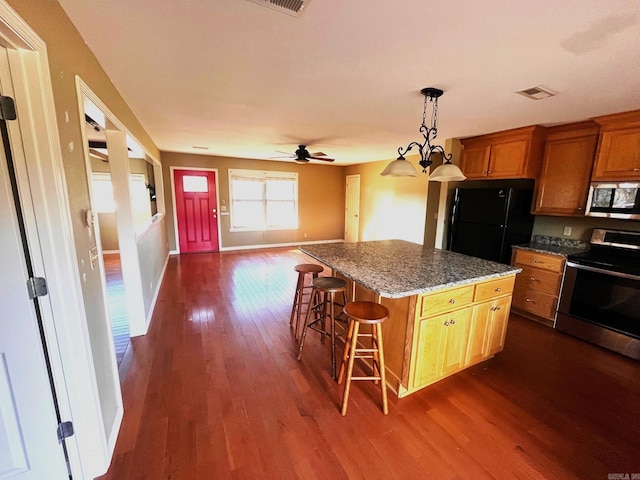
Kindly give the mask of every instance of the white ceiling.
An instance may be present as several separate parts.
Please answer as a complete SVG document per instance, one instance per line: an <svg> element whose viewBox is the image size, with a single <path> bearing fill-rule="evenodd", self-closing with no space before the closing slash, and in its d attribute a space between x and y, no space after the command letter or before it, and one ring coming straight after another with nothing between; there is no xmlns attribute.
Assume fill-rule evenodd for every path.
<svg viewBox="0 0 640 480"><path fill-rule="evenodd" d="M294 151L298 143L308 144L311 152L321 150L342 165L394 158L398 148L421 138L418 129L422 119L423 99L419 89L430 86L445 90L439 102L438 144L449 138L458 138L534 124L550 125L577 121L604 114L640 109L640 2L636 0L556 0L520 1L488 0L480 3L467 0L312 0L299 19L245 0L184 0L177 2L150 0L59 0L92 51L160 150L265 159L277 155L276 150ZM554 91L557 96L535 102L513 92L538 85Z"/></svg>

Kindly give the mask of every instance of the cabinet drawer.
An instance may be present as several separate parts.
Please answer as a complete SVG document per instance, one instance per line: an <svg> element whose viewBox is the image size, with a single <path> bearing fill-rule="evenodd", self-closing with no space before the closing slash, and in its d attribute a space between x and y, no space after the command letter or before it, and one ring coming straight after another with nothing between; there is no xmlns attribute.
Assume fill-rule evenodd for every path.
<svg viewBox="0 0 640 480"><path fill-rule="evenodd" d="M516 249L515 254L514 263L520 266L531 266L537 268L561 273L563 272L565 259L560 256L547 254L524 250Z"/></svg>
<svg viewBox="0 0 640 480"><path fill-rule="evenodd" d="M553 320L555 316L557 304L557 297L534 289L524 287L522 288L516 285L512 299L513 306L545 318Z"/></svg>
<svg viewBox="0 0 640 480"><path fill-rule="evenodd" d="M481 283L476 285L474 299L475 302L481 301L504 295L512 292L514 284L514 276L510 276Z"/></svg>
<svg viewBox="0 0 640 480"><path fill-rule="evenodd" d="M528 288L540 291L552 295L558 295L562 278L562 274L551 271L522 265L522 272L517 275L516 280L517 288Z"/></svg>
<svg viewBox="0 0 640 480"><path fill-rule="evenodd" d="M469 304L473 301L474 289L474 285L465 285L465 286L438 292L423 294L420 299L420 317L427 317L436 314L450 311Z"/></svg>

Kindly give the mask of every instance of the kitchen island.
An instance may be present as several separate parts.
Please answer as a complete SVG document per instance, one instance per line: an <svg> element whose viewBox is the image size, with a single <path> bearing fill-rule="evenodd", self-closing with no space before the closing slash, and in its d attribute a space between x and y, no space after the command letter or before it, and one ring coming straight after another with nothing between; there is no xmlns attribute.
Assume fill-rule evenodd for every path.
<svg viewBox="0 0 640 480"><path fill-rule="evenodd" d="M307 245L299 247L301 251L330 268L335 275L348 281L351 300L366 300L380 302L390 310L390 316L383 326L383 339L388 386L401 398L457 372L492 357L503 348L507 326L515 277L520 268L398 240L367 242Z"/></svg>

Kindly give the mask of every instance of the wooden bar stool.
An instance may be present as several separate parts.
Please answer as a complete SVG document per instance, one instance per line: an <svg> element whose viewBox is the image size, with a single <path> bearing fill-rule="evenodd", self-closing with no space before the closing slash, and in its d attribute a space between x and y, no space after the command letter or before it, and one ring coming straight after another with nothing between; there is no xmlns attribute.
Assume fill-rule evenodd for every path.
<svg viewBox="0 0 640 480"><path fill-rule="evenodd" d="M349 320L347 336L338 378L338 384L342 383L346 369L346 381L342 401L341 414L346 416L351 380L372 380L376 384L380 382L383 412L386 416L388 412L388 404L386 386L384 357L381 324L389 317L389 312L386 307L378 303L366 301L356 301L347 304L343 310ZM352 376L355 358L372 359L372 375L357 377ZM358 347L358 340L363 337L370 337L370 347ZM371 325L371 333L360 333L360 324Z"/></svg>
<svg viewBox="0 0 640 480"><path fill-rule="evenodd" d="M323 267L316 264L299 264L294 267L294 271L298 272L298 277L292 308L290 319L290 327L294 328L294 337L298 339L299 322L301 314L301 310L303 305L303 297L306 291L313 289L311 285L306 285L306 274L312 274L312 279L317 278L319 273L323 272ZM294 318L295 320L295 327L294 324Z"/></svg>
<svg viewBox="0 0 640 480"><path fill-rule="evenodd" d="M335 305L342 306L346 303L346 291L347 285L346 281L336 277L318 277L313 279L312 284L312 290L308 305L303 329L299 344L298 356L298 360L301 359L305 338L309 328L321 334L323 340L325 336L329 336L331 340L331 370L332 378L336 378L335 338L343 334L346 328L336 332L336 322ZM336 293L342 293L344 303L340 304L336 303L335 298ZM314 299L321 297L321 301L314 305ZM316 314L316 318L311 319L312 313ZM328 319L329 325L325 325Z"/></svg>

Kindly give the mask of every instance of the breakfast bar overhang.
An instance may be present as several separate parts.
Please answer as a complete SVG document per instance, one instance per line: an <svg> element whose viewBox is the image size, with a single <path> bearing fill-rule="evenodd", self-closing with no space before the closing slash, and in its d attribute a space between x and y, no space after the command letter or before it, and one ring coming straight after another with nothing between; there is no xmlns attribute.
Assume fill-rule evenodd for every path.
<svg viewBox="0 0 640 480"><path fill-rule="evenodd" d="M299 246L301 251L330 268L334 275L347 280L352 300L378 301L389 309L390 315L383 327L383 341L385 349L387 384L399 397L403 397L468 367L489 359L503 348L507 327L514 281L519 268L400 240L318 244Z"/></svg>

